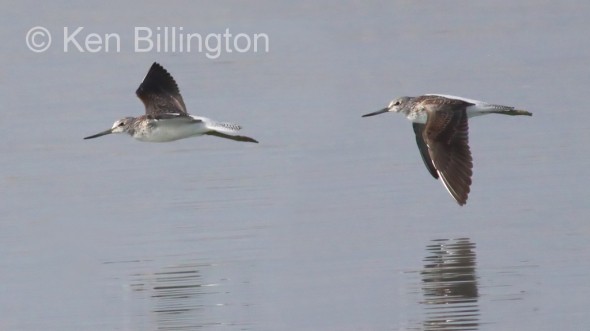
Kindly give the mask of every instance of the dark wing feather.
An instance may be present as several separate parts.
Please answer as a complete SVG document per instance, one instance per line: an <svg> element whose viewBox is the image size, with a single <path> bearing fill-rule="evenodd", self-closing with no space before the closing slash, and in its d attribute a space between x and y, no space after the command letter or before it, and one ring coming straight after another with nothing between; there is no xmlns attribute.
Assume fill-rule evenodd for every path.
<svg viewBox="0 0 590 331"><path fill-rule="evenodd" d="M258 143L258 141L252 138L246 136L234 135L227 134L212 130L208 132L205 134L233 140L238 141L247 142Z"/></svg>
<svg viewBox="0 0 590 331"><path fill-rule="evenodd" d="M445 186L450 193L461 206L466 203L470 189L473 165L472 158L468 142L468 123L466 111L466 106L472 105L460 100L444 99L452 101L429 105L424 103L424 107L428 110L428 119L423 132L423 136L429 150L430 156Z"/></svg>
<svg viewBox="0 0 590 331"><path fill-rule="evenodd" d="M426 167L430 173L435 179L439 178L437 171L433 163L429 153L427 145L424 140L423 133L424 128L426 124L417 123L413 123L413 129L415 133L416 137L416 142L418 146L422 159Z"/></svg>
<svg viewBox="0 0 590 331"><path fill-rule="evenodd" d="M189 123L203 122L199 119L195 119L193 116L177 113L162 113L153 115L148 115L147 114L148 118L159 120L165 119L168 120L178 120L176 119Z"/></svg>
<svg viewBox="0 0 590 331"><path fill-rule="evenodd" d="M137 96L141 99L145 106L147 115L157 115L165 113L170 113L187 114L186 108L178 87L172 76L159 64L154 62L143 81L138 88L136 92Z"/></svg>

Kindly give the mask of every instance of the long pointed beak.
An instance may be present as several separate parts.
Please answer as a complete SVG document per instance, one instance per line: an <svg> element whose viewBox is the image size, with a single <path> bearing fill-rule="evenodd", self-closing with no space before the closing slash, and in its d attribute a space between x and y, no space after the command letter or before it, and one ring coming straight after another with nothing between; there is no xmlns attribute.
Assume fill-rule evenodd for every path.
<svg viewBox="0 0 590 331"><path fill-rule="evenodd" d="M387 108L384 108L375 112L369 113L361 116L364 117L368 117L384 113L389 112L389 108L385 107Z"/></svg>
<svg viewBox="0 0 590 331"><path fill-rule="evenodd" d="M95 138L109 134L113 133L111 128L102 132L83 138L84 139L91 139Z"/></svg>

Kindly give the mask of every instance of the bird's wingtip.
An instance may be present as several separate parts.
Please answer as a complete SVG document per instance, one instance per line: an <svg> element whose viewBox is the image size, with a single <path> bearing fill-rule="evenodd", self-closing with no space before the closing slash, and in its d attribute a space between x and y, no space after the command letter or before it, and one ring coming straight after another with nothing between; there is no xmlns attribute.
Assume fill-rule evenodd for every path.
<svg viewBox="0 0 590 331"><path fill-rule="evenodd" d="M514 109L513 112L516 116L517 115L532 116L533 114L530 112L525 110L519 109Z"/></svg>

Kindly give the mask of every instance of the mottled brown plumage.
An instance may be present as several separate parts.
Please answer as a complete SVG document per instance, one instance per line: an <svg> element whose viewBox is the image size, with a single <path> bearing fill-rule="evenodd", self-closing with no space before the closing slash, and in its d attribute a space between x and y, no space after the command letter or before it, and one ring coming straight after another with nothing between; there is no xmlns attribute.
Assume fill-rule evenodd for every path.
<svg viewBox="0 0 590 331"><path fill-rule="evenodd" d="M429 173L436 179L440 178L447 190L460 206L466 203L470 191L473 163L469 145L468 128L468 118L486 114L495 113L509 115L522 115L531 116L531 113L523 110L518 110L513 107L491 104L475 100L445 95L425 95L416 97L401 97L393 101L385 108L375 112L364 115L366 117L388 112L401 112L412 122L416 140L422 159Z"/></svg>

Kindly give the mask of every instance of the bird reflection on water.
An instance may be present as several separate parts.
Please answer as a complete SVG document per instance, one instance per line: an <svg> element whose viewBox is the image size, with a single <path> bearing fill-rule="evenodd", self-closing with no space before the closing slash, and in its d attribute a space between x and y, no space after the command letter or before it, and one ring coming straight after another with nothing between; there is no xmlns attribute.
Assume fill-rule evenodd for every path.
<svg viewBox="0 0 590 331"><path fill-rule="evenodd" d="M421 274L422 280L423 304L426 310L426 318L423 323L423 330L479 330L478 285L476 271L476 256L475 245L467 237L457 239L441 239L435 240L426 247L430 255L424 259L425 265Z"/></svg>

